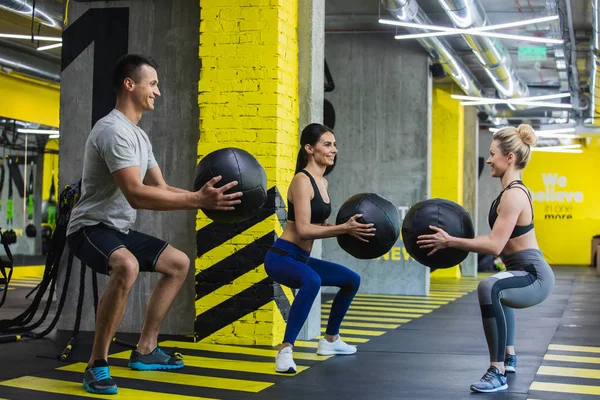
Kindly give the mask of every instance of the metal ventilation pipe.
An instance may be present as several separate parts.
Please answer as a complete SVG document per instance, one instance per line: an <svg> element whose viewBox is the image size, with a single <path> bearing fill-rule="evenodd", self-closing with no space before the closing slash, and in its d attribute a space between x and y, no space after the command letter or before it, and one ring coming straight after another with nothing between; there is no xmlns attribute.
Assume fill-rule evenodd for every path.
<svg viewBox="0 0 600 400"><path fill-rule="evenodd" d="M427 50L431 57L441 64L446 72L459 86L467 95L477 97L484 97L483 89L476 78L457 55L449 44L445 39L436 37L416 39ZM412 22L421 24L432 25L431 20L418 5L416 0L381 0L382 4L388 11L391 14L398 19L405 22ZM494 105L482 105L478 108L490 115L494 115L496 111ZM405 28L412 33L422 33L422 30L414 28Z"/></svg>
<svg viewBox="0 0 600 400"><path fill-rule="evenodd" d="M593 125L600 125L600 45L600 7L599 0L592 0L592 39L590 44L592 63L590 82L590 117L591 115Z"/></svg>
<svg viewBox="0 0 600 400"><path fill-rule="evenodd" d="M60 71L60 63L55 61L38 57L1 44L0 42L0 69L9 69L34 78L55 83L59 83L61 78Z"/></svg>
<svg viewBox="0 0 600 400"><path fill-rule="evenodd" d="M24 17L30 17L33 9L31 5L25 0L0 0L0 8L20 15ZM39 22L47 26L62 30L62 16L58 15L52 15L36 6L35 19Z"/></svg>
<svg viewBox="0 0 600 400"><path fill-rule="evenodd" d="M526 84L518 75L515 70L510 56L505 46L495 38L481 36L463 35L464 38L496 88L501 98L507 99L511 98L528 97L529 90ZM443 9L457 28L466 29L490 25L488 18L479 0L438 0ZM527 109L528 106L514 104L513 108Z"/></svg>

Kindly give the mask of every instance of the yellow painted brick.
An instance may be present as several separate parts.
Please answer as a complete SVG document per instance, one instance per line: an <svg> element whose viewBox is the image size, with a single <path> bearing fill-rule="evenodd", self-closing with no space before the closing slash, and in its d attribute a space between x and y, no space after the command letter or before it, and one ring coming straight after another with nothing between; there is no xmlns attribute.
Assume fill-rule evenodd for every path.
<svg viewBox="0 0 600 400"><path fill-rule="evenodd" d="M252 142L256 141L256 133L246 130L239 130L234 132L228 131L222 131L216 134L217 140L221 142L228 142L226 141L235 142Z"/></svg>
<svg viewBox="0 0 600 400"><path fill-rule="evenodd" d="M218 18L219 18L220 9L216 8L202 8L200 14L201 21L202 20L214 20Z"/></svg>
<svg viewBox="0 0 600 400"><path fill-rule="evenodd" d="M271 323L266 323L262 322L264 323L257 323L255 327L255 334L261 336L268 336L273 335L274 331L274 325Z"/></svg>
<svg viewBox="0 0 600 400"><path fill-rule="evenodd" d="M237 321L233 323L234 331L234 335L239 336L251 336L255 335L255 324L251 323L241 323Z"/></svg>
<svg viewBox="0 0 600 400"><path fill-rule="evenodd" d="M244 20L239 22L239 30L243 32L244 31L260 31L261 29L264 25L264 23L260 21L256 21Z"/></svg>
<svg viewBox="0 0 600 400"><path fill-rule="evenodd" d="M258 31L246 31L241 33L240 33L238 37L239 39L239 43L244 45L251 44L263 44L261 36L261 33Z"/></svg>
<svg viewBox="0 0 600 400"><path fill-rule="evenodd" d="M263 8L261 9L260 10L260 19L264 21L266 21L275 22L280 16L280 14L284 12L282 9L278 8Z"/></svg>
<svg viewBox="0 0 600 400"><path fill-rule="evenodd" d="M239 55L248 56L255 55L253 56L259 55L259 57L271 56L275 55L280 54L279 50L279 46L275 45L270 45L257 43L255 44L244 44L243 46L239 46L238 53Z"/></svg>
<svg viewBox="0 0 600 400"><path fill-rule="evenodd" d="M264 8L254 7L241 7L240 9L239 7L240 13L240 17L243 19L249 20L260 21L262 13L265 9Z"/></svg>
<svg viewBox="0 0 600 400"><path fill-rule="evenodd" d="M265 44L279 44L281 39L279 38L283 37L285 40L285 37L280 35L278 31L275 29L271 30L263 30L260 32L261 36L261 42Z"/></svg>
<svg viewBox="0 0 600 400"><path fill-rule="evenodd" d="M267 105L271 104L275 105L279 103L278 102L279 97L275 94L261 93L241 93L242 101L248 104L252 104Z"/></svg>

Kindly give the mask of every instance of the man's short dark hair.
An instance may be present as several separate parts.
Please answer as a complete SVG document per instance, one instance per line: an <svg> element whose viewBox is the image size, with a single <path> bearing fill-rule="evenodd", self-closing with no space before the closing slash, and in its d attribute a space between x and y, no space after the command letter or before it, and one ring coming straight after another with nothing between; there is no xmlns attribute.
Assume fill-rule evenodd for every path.
<svg viewBox="0 0 600 400"><path fill-rule="evenodd" d="M134 54L126 54L119 58L116 64L113 75L113 86L116 92L119 93L122 87L124 79L129 78L135 82L139 82L139 68L143 65L148 65L157 70L158 66L155 60L150 57Z"/></svg>

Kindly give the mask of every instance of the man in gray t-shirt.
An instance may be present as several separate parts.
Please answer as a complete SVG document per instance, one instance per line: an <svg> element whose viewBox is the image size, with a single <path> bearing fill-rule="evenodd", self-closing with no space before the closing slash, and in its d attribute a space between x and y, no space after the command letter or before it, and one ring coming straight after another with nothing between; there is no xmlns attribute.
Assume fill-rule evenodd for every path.
<svg viewBox="0 0 600 400"><path fill-rule="evenodd" d="M162 351L157 345L159 328L188 273L190 261L186 255L162 240L131 229L136 219L137 209L162 210L207 209L232 210L242 193L223 194L238 183L231 182L219 188L214 187L221 177L215 177L196 193L167 185L155 159L148 136L138 125L143 113L154 109L154 99L160 95L155 61L150 58L136 55L125 55L116 64L113 82L117 95L116 108L95 124L86 142L80 199L73 209L67 230L67 240L72 253L96 272L109 275L110 279L98 303L94 342L90 359L84 373L83 387L91 393L112 394L119 392L110 374L107 361L109 345L123 317L128 295L140 271L160 272L162 276L153 290L148 303L143 328L136 350L132 351L128 366L137 370L157 370L178 369L184 366L183 361Z"/></svg>

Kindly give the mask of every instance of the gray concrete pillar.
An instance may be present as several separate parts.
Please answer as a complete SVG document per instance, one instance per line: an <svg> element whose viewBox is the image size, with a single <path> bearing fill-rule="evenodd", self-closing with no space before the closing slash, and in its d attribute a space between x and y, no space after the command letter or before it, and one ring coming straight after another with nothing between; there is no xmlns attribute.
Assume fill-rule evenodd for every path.
<svg viewBox="0 0 600 400"><path fill-rule="evenodd" d="M477 190L478 186L478 140L479 136L477 112L476 107L465 107L464 112L464 160L463 199L465 209L468 211L472 218L475 230L477 235L478 220L477 203L478 194ZM474 277L477 276L477 259L478 255L475 253L470 253L460 266L462 275Z"/></svg>
<svg viewBox="0 0 600 400"><path fill-rule="evenodd" d="M332 103L336 116L335 132L339 151L337 164L329 179L329 189L333 204L332 221L343 202L352 195L363 192L376 192L404 209L427 198L430 185L431 111L431 87L427 53L417 44L399 44L392 35L370 34L347 34L327 33L326 38L325 55L336 89L326 94L326 99ZM324 240L323 258L348 266L361 275L361 293L426 295L429 290L429 269L412 260L405 251L400 239L390 252L377 260L357 260L341 249L335 239Z"/></svg>
<svg viewBox="0 0 600 400"><path fill-rule="evenodd" d="M198 0L178 0L151 2L140 0L125 1L70 2L69 20L63 36L63 65L61 91L60 186L79 180L82 172L84 146L93 120L107 114L114 105L114 100L111 96L111 75L115 60L123 52L151 55L158 63L159 85L162 95L156 102L156 109L145 114L139 126L146 131L154 147L154 153L167 183L173 186L192 189L199 133L198 86L200 66L198 57L200 8ZM134 228L163 239L187 254L191 261L195 259L195 211L160 212L140 211ZM192 261L189 274L161 328L161 333L176 334L192 334L194 330L194 265ZM119 328L119 332L140 332L147 302L152 289L159 278L158 274L142 273L130 294L125 316ZM59 329L73 329L79 282L79 261L71 273L69 296L59 323ZM82 330L95 330L90 273L87 273L86 297L81 325ZM100 292L104 287L108 278L99 275ZM94 38L93 44L82 41L87 37ZM65 273L64 255L61 274Z"/></svg>
<svg viewBox="0 0 600 400"><path fill-rule="evenodd" d="M300 130L311 123L323 123L324 77L324 46L325 32L324 28L325 14L325 0L298 0L298 10L299 82L299 105L300 109L299 126ZM319 291L308 317L298 336L299 340L310 340L320 335L321 323L321 294ZM322 240L316 240L310 256L317 258L322 258Z"/></svg>

